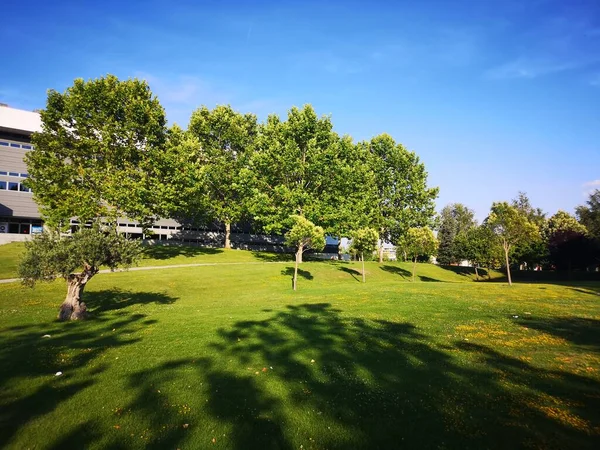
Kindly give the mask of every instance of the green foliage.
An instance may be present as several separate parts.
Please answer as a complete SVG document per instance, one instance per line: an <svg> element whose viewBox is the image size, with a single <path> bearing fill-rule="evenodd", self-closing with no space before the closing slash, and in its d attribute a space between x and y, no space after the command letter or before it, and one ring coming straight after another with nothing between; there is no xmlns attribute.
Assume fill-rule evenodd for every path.
<svg viewBox="0 0 600 450"><path fill-rule="evenodd" d="M585 226L591 236L600 242L600 189L596 189L593 193L591 193L585 205L579 206L576 209L576 214L581 224Z"/></svg>
<svg viewBox="0 0 600 450"><path fill-rule="evenodd" d="M299 252L309 249L319 251L325 247L325 239L323 227L315 226L310 220L298 215L294 215L290 218L293 225L285 234L285 241L286 245L296 248Z"/></svg>
<svg viewBox="0 0 600 450"><path fill-rule="evenodd" d="M86 81L78 79L63 93L52 90L48 93L46 109L41 111L42 131L31 136L34 149L25 156L30 177L27 183L32 188L44 218L50 226L66 225L73 216L83 222L101 217L116 218L123 215L147 222L163 210L162 187L169 176L161 171L172 167L162 162L166 137L165 116L163 109L144 81L134 80L121 81L111 75L102 78Z"/></svg>
<svg viewBox="0 0 600 450"><path fill-rule="evenodd" d="M511 259L516 263L526 263L528 268L532 268L539 264L546 263L548 256L548 249L545 242L542 240L540 234L532 238L516 244L512 250L511 255ZM516 198L512 200L511 205L518 210L520 214L526 217L530 223L536 225L539 229L543 228L546 222L545 213L539 208L534 208L525 192L519 192Z"/></svg>
<svg viewBox="0 0 600 450"><path fill-rule="evenodd" d="M438 247L438 242L430 228L426 227L413 227L408 229L400 243L400 247L415 261L419 255L435 255Z"/></svg>
<svg viewBox="0 0 600 450"><path fill-rule="evenodd" d="M497 237L489 227L482 225L469 228L462 232L456 237L454 245L455 250L455 254L460 260L465 259L469 261L476 267L493 267L496 261L500 260L502 250L499 246Z"/></svg>
<svg viewBox="0 0 600 450"><path fill-rule="evenodd" d="M379 237L377 230L368 227L356 230L352 235L352 241L351 245L353 250L357 253L362 255L366 254L368 255L373 253L377 248Z"/></svg>
<svg viewBox="0 0 600 450"><path fill-rule="evenodd" d="M248 198L250 194L247 182L249 161L257 138L258 129L256 116L252 114L243 115L235 111L229 106L218 106L211 110L203 106L192 113L187 133L195 138L199 144L202 152L198 161L201 168L200 181L197 185L199 190L190 197L192 201L198 202L199 197L203 197L201 204L206 205L208 214L213 218L223 223L230 223L239 221L246 212Z"/></svg>
<svg viewBox="0 0 600 450"><path fill-rule="evenodd" d="M463 258L456 246L455 240L460 233L464 233L476 225L474 217L474 212L461 203L446 205L442 211L439 218L439 225L438 232L439 246L437 258L437 262L441 264L450 264L459 262Z"/></svg>
<svg viewBox="0 0 600 450"><path fill-rule="evenodd" d="M371 156L370 164L374 174L376 197L376 203L372 210L371 225L379 230L381 239L395 243L399 241L409 228L432 225L434 215L435 201L438 194L438 188L427 188L427 173L423 164L415 153L407 150L401 144L397 144L392 137L384 133L374 138L368 143L362 143L369 149Z"/></svg>
<svg viewBox="0 0 600 450"><path fill-rule="evenodd" d="M58 277L68 279L70 275L76 271L86 270L92 275L96 274L102 266L112 269L131 266L140 257L141 247L137 241L130 241L114 230L101 229L97 225L90 228L83 228L72 235L64 236L54 232L46 232L36 236L30 241L25 243L25 252L19 267L19 275L25 284L32 286L38 281L51 281Z"/></svg>
<svg viewBox="0 0 600 450"><path fill-rule="evenodd" d="M537 226L529 220L527 216L523 214L515 207L510 205L506 202L496 202L492 205L490 214L486 220L486 225L499 237L506 252L510 252L515 245L522 244L533 241L539 237L539 230Z"/></svg>
<svg viewBox="0 0 600 450"><path fill-rule="evenodd" d="M301 215L314 222L321 222L325 213L322 209L321 196L331 176L331 165L336 154L338 137L332 130L332 124L329 117L318 117L311 105L306 105L301 109L294 107L288 112L287 120L282 122L276 115L269 116L266 124L262 127L251 163L251 172L255 177L250 181L253 191L251 210L254 219L267 233L277 233L292 226L291 216L295 214Z"/></svg>
<svg viewBox="0 0 600 450"><path fill-rule="evenodd" d="M570 270L573 268L585 268L593 263L595 254L597 250L595 243L588 235L587 229L572 216L564 211L559 211L551 217L541 231L545 242L548 247L550 255L550 261L558 270Z"/></svg>

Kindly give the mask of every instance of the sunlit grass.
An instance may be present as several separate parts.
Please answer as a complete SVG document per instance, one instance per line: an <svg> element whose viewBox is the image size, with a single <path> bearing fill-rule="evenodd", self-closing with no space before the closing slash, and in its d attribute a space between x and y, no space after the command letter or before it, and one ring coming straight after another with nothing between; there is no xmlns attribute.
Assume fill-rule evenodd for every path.
<svg viewBox="0 0 600 450"><path fill-rule="evenodd" d="M292 263L211 266L97 275L85 291L93 319L79 323L56 323L54 319L65 288L61 281L29 290L17 284L0 285L0 447L17 448L320 448L435 448L594 448L600 437L600 285L591 283L578 285L471 283L471 276L429 265L418 265L418 282L408 282L410 264L367 263L367 284L358 281L359 264L303 263L298 292L293 293L287 268ZM190 256L210 262L223 256L219 253ZM257 256L232 250L241 258Z"/></svg>

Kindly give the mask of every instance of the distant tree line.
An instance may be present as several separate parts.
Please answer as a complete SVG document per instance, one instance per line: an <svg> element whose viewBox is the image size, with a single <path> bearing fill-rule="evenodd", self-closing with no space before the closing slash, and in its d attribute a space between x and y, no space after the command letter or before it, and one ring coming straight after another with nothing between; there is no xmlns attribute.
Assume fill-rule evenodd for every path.
<svg viewBox="0 0 600 450"><path fill-rule="evenodd" d="M521 192L510 202L498 202L492 204L488 217L480 225L475 221L473 211L459 203L446 206L442 211L438 220L438 230L439 246L437 261L441 264L457 264L464 260L468 261L475 267L505 267L511 284L511 266L527 270L558 270L570 273L575 270L595 269L600 262L600 189L590 194L586 204L576 208L576 216L560 210L550 218L539 208L534 208L526 194Z"/></svg>

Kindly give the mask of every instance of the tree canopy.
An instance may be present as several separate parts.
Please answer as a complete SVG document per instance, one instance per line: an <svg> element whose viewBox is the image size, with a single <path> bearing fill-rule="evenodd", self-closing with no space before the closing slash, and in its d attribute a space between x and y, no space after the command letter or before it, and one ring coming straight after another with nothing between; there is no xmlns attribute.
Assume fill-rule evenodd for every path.
<svg viewBox="0 0 600 450"><path fill-rule="evenodd" d="M474 212L461 203L456 203L445 206L441 212L439 219L438 237L439 243L439 247L436 261L440 264L449 264L458 263L463 256L456 247L455 240L457 236L475 226Z"/></svg>
<svg viewBox="0 0 600 450"><path fill-rule="evenodd" d="M165 197L161 194L170 174L162 172L173 170L172 165L164 163L165 155L166 130L164 110L145 81L134 79L122 81L111 75L87 81L78 78L64 93L49 90L46 108L40 112L43 131L32 135L33 148L25 157L30 177L27 183L33 190L35 199L48 225L68 225L69 218L77 218L82 222L104 218L130 217L145 223L165 211Z"/></svg>
<svg viewBox="0 0 600 450"><path fill-rule="evenodd" d="M293 215L290 219L293 224L291 228L285 233L285 244L295 249L295 267L293 281L293 290L297 290L297 280L298 266L302 259L303 252L310 249L317 250L321 250L325 245L325 235L322 227L316 226L310 221L304 217L299 215Z"/></svg>
<svg viewBox="0 0 600 450"><path fill-rule="evenodd" d="M377 230L368 227L356 230L352 235L352 247L355 252L361 256L362 266L362 274L363 284L366 280L364 261L364 253L371 254L376 250L379 238Z"/></svg>
<svg viewBox="0 0 600 450"><path fill-rule="evenodd" d="M436 253L438 246L438 242L430 228L426 227L413 227L408 229L400 242L401 247L406 254L411 256L413 263L412 280L414 281L415 278L417 258L421 255L425 255L430 256Z"/></svg>

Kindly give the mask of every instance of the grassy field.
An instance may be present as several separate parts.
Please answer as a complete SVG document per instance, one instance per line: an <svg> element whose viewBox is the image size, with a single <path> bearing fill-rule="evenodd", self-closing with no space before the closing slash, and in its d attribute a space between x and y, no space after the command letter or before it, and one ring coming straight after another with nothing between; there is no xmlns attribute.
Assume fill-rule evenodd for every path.
<svg viewBox="0 0 600 450"><path fill-rule="evenodd" d="M190 448L330 449L343 448L597 448L600 441L600 283L559 284L517 284L510 288L503 283L471 282L472 275L429 265L418 265L419 283L407 282L409 265L367 263L367 284L359 283L359 264L304 262L297 292L291 291L291 263L224 265L96 275L85 291L92 318L81 323L59 323L54 320L65 289L61 281L27 290L16 283L0 285L0 448ZM179 264L189 262L253 262L268 259L268 255L218 251L148 258L143 264Z"/></svg>

